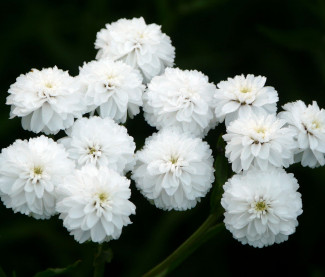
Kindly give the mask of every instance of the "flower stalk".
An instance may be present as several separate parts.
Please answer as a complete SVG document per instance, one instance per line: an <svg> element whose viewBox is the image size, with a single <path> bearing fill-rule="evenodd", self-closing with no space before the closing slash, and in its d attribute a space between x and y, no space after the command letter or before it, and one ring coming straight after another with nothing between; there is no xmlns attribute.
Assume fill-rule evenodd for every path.
<svg viewBox="0 0 325 277"><path fill-rule="evenodd" d="M165 276L173 270L200 246L209 239L216 235L223 229L224 225L223 223L217 223L219 218L220 213L216 213L208 215L208 217L198 229L180 246L169 256L163 261L152 269L143 275L142 277Z"/></svg>

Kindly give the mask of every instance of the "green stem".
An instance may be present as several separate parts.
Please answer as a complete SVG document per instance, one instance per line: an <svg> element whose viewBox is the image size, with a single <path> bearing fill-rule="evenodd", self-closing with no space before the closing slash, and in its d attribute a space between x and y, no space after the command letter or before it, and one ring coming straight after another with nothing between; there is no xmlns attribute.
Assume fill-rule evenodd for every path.
<svg viewBox="0 0 325 277"><path fill-rule="evenodd" d="M94 264L93 262L94 268L94 277L100 277L104 276L105 264L105 263L101 261L101 259L103 248L102 244L99 244L98 247L97 252L94 257Z"/></svg>
<svg viewBox="0 0 325 277"><path fill-rule="evenodd" d="M209 216L197 230L180 246L169 256L163 261L155 267L145 274L142 277L164 276L175 268L193 252L202 244L217 233L223 227L223 223L220 223L214 226L218 219L218 214L210 214ZM205 235L208 234L208 236Z"/></svg>
<svg viewBox="0 0 325 277"><path fill-rule="evenodd" d="M110 248L108 244L100 244L99 243L97 252L95 253L93 265L94 267L94 277L102 277L104 276L105 268L106 263L109 263L111 260L113 256L112 250Z"/></svg>

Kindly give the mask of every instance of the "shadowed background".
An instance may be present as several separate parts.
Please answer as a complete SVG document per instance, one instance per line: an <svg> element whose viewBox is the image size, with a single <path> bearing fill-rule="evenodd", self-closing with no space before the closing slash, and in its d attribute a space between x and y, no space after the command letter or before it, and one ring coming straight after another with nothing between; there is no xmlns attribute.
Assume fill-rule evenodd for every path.
<svg viewBox="0 0 325 277"><path fill-rule="evenodd" d="M309 104L314 99L325 109L325 2L312 0L262 1L209 0L193 1L178 0L160 1L103 1L99 0L77 1L1 1L0 9L3 13L0 19L1 36L0 53L0 133L0 148L8 147L16 138L28 138L36 135L22 130L19 119L8 120L10 107L5 105L8 88L20 74L24 74L32 68L43 68L57 66L73 75L78 74L78 66L95 58L96 52L94 45L96 33L106 25L121 18L144 17L147 23L156 23L162 26L162 30L170 36L176 49L176 65L182 69L197 69L208 75L210 81L215 83L241 73L267 76L267 85L275 87L280 97L279 108L286 102L300 99ZM324 255L315 253L317 249L324 249L325 208L324 204L325 188L325 168L311 169L295 165L290 167L288 171L293 172L298 180L303 199L304 212L299 218L299 226L296 233L285 243L262 249L245 246L234 240L229 232L224 231L199 249L174 272L173 276L261 276L325 276L325 266ZM49 267L64 267L78 260L83 262L68 276L92 276L91 264L96 245L91 243L79 245L62 226L62 222L56 216L46 221L40 221L12 212L0 204L0 265L10 277L15 270L17 276L30 276ZM132 200L137 207L137 215L130 217L134 224L125 227L119 240L110 242L114 255L112 262L106 268L108 276L139 276L162 260L191 234L207 218L210 193L196 208L185 212L163 212L148 203L134 187L132 182ZM141 114L126 125L140 148L144 140L154 130L145 123ZM221 126L207 136L211 146L215 148L218 132L223 131Z"/></svg>

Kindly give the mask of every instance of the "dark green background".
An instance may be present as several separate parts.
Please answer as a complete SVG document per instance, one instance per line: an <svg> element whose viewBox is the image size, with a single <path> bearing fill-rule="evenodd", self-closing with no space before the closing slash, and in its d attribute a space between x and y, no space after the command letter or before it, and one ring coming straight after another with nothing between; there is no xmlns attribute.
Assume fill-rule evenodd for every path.
<svg viewBox="0 0 325 277"><path fill-rule="evenodd" d="M26 74L30 69L57 66L75 75L83 62L93 60L96 54L94 47L95 35L104 25L124 17L129 18L143 16L147 23L156 23L162 25L162 30L170 36L176 49L176 65L182 69L197 69L208 75L211 81L215 83L241 73L267 76L267 84L275 87L279 94L280 106L289 101L302 100L308 103L315 99L321 107L325 107L325 2L312 0L264 1L205 0L199 1L172 0L168 1L99 1L14 1L1 1L0 81L0 147L6 147L18 138L27 138L35 135L22 130L19 119L9 120L9 107L5 105L8 88L21 73ZM288 170L296 175L301 187L304 213L299 218L299 226L296 233L285 243L262 249L243 246L232 238L230 233L225 231L202 247L176 270L173 276L259 276L325 276L324 241L325 213L325 172L324 168L312 169L293 166ZM18 276L31 276L36 272L51 267L63 267L77 260L83 261L71 276L91 276L91 264L96 245L90 243L81 245L74 241L56 217L46 221L39 221L14 213L0 205L0 265L9 276L14 270ZM185 212L164 212L152 207L132 186L132 201L137 205L137 215L132 217L133 224L125 228L120 239L110 243L114 253L113 261L106 267L108 276L139 276L164 258L183 241L204 221L208 213L208 198L204 199L195 209ZM140 145L152 131L140 115L128 123L129 131ZM217 133L221 131L221 126L208 137L211 147L215 147Z"/></svg>

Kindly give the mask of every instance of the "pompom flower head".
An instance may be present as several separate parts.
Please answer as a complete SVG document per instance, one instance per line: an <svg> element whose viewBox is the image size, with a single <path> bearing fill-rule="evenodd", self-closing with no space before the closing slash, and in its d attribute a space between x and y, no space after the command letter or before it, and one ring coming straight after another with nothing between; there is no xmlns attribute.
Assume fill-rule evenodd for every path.
<svg viewBox="0 0 325 277"><path fill-rule="evenodd" d="M78 77L80 82L84 89L85 102L87 103L89 112L90 111L96 110L101 117L109 117L120 123L125 123L128 114L132 118L139 113L139 106L142 106L142 95L145 87L142 83L142 77L139 72L123 62L117 61L115 62L108 59L103 59L98 61L93 61L86 63L80 68L80 72Z"/></svg>
<svg viewBox="0 0 325 277"><path fill-rule="evenodd" d="M212 152L207 143L198 138L194 138L187 133L181 133L175 130L165 129L155 134L147 139L144 148L136 154L137 161L132 176L136 183L136 186L147 199L152 200L157 207L166 210L186 210L194 207L201 197L204 197L211 187L214 180L213 160L211 154Z"/></svg>
<svg viewBox="0 0 325 277"><path fill-rule="evenodd" d="M284 111L279 114L280 117L287 121L288 125L294 132L297 143L298 153L295 157L296 161L301 161L302 166L308 166L312 168L325 164L325 160L324 156L325 152L325 109L320 109L315 101L310 105L306 106L305 103L299 100L295 102L287 104L283 106Z"/></svg>
<svg viewBox="0 0 325 277"><path fill-rule="evenodd" d="M201 137L207 134L210 129L215 127L216 123L213 112L214 105L213 98L216 88L214 84L208 82L208 77L201 73L195 70L181 70L177 68L167 68L163 75L154 77L148 85L148 89L144 96L144 114L145 118L150 125L160 129L168 127L175 127Z"/></svg>
<svg viewBox="0 0 325 277"><path fill-rule="evenodd" d="M75 161L78 167L81 167L88 164L94 165L98 167L102 166L106 166L119 172L120 173L125 173L130 170L131 170L134 164L134 156L135 144L132 137L129 136L125 127L119 125L109 118L92 117L90 118L84 118L77 120L73 126L67 131L68 136L58 141L63 144L67 150L69 157Z"/></svg>
<svg viewBox="0 0 325 277"><path fill-rule="evenodd" d="M242 243L261 248L276 243L280 243L287 240L289 235L293 234L298 224L297 218L302 212L302 206L301 195L297 190L299 186L293 174L288 174L282 169L276 168L267 171L251 170L243 174L238 174L229 179L224 186L224 192L221 203L225 210L225 217L224 221L227 229L231 232L234 237Z"/></svg>
<svg viewBox="0 0 325 277"><path fill-rule="evenodd" d="M55 207L56 201L55 188L62 180L67 175L74 169L74 163L69 159L63 146L44 136L31 139L27 141L18 140L7 148L3 149L0 155L0 191L1 199L7 208L11 208L16 212L32 216L38 219L45 219L55 214Z"/></svg>
<svg viewBox="0 0 325 277"><path fill-rule="evenodd" d="M106 167L100 167L99 169L92 165L87 165L80 170L76 170L73 175L66 177L63 183L57 189L59 200L57 204L57 210L60 214L60 218L63 220L63 224L80 244L88 240L100 243L114 239L119 239L123 227L131 223L129 216L135 213L135 207L133 203L128 200L131 194L130 186L130 181L113 170Z"/></svg>
<svg viewBox="0 0 325 277"><path fill-rule="evenodd" d="M218 88L215 95L216 105L215 112L217 119L221 122L225 120L225 124L228 125L231 121L236 119L251 111L256 112L265 111L269 113L276 113L277 108L276 104L278 100L278 95L275 89L269 86L265 86L266 78L261 76L254 77L256 76L249 74L245 77L244 75L238 75L233 78L230 78L226 81L222 81L216 85Z"/></svg>
<svg viewBox="0 0 325 277"><path fill-rule="evenodd" d="M242 170L248 170L254 166L259 169L266 170L271 166L280 167L287 167L294 162L293 158L296 147L294 139L294 133L290 128L282 127L286 124L286 120L277 119L275 115L263 113L257 114L250 112L244 116L233 121L230 124L227 128L227 133L223 137L227 143L226 148L226 156L232 164L232 170L238 173Z"/></svg>
<svg viewBox="0 0 325 277"><path fill-rule="evenodd" d="M75 78L72 77L66 72L55 67L40 70L34 69L24 75L20 75L17 79L15 83L10 86L9 93L6 104L11 105L11 109L10 118L18 117L22 117L22 125L25 130L32 131L36 133L43 132L47 134L55 134L61 130L68 128L73 124L74 118L79 117L85 112L85 109L80 92L80 88Z"/></svg>
<svg viewBox="0 0 325 277"><path fill-rule="evenodd" d="M120 60L128 64L134 68L138 68L141 72L146 83L150 81L154 76L159 75L164 71L165 67L169 67L173 66L175 55L175 49L172 45L169 36L161 32L161 26L154 24L147 25L142 17L140 18L134 18L130 20L126 19L121 19L111 24L106 24L106 28L102 29L98 32L94 48L99 49L96 58L99 59L107 57L116 60Z"/></svg>

